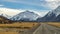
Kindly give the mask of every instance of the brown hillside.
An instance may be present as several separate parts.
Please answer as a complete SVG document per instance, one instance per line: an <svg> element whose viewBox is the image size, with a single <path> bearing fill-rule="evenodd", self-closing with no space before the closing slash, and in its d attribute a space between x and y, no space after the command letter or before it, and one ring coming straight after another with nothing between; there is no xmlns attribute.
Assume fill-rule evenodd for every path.
<svg viewBox="0 0 60 34"><path fill-rule="evenodd" d="M3 16L0 16L0 24L7 24L5 23L9 24L7 23L12 23L12 21Z"/></svg>

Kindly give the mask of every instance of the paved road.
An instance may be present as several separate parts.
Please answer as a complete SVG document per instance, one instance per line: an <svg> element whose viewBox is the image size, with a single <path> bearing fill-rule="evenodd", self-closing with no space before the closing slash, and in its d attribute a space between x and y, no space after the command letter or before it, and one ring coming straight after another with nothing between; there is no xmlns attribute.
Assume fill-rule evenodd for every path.
<svg viewBox="0 0 60 34"><path fill-rule="evenodd" d="M47 25L49 24L42 23L41 24L33 33L34 34L60 34L60 28L57 28L53 26Z"/></svg>

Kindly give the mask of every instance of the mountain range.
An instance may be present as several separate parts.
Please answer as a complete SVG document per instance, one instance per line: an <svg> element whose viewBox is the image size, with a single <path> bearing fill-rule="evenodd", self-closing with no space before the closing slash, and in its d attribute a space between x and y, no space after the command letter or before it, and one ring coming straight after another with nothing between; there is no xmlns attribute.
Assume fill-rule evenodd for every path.
<svg viewBox="0 0 60 34"><path fill-rule="evenodd" d="M57 7L57 8L53 10L48 12L44 17L40 18L37 19L37 21L47 22L51 21L49 22L60 22L60 6Z"/></svg>
<svg viewBox="0 0 60 34"><path fill-rule="evenodd" d="M57 8L53 10L48 12L45 16L42 17L37 14L37 13L29 11L30 10L27 10L16 15L10 18L8 18L10 16L6 15L2 15L6 17L10 20L15 21L30 21L43 22L60 22L60 6L57 7Z"/></svg>

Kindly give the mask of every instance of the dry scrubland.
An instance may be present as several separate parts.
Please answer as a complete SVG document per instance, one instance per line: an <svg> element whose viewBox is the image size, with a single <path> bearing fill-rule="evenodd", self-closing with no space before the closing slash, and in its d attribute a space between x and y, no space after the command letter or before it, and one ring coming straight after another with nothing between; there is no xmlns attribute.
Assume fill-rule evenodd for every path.
<svg viewBox="0 0 60 34"><path fill-rule="evenodd" d="M60 22L49 22L46 24L51 25L57 27L59 27L60 29Z"/></svg>
<svg viewBox="0 0 60 34"><path fill-rule="evenodd" d="M16 32L0 32L0 34L19 34Z"/></svg>
<svg viewBox="0 0 60 34"><path fill-rule="evenodd" d="M21 31L20 32L27 30L25 31L30 30L39 26L40 24L41 23L33 22L14 22L16 23L8 24L0 24L0 34L21 34L17 32Z"/></svg>
<svg viewBox="0 0 60 34"><path fill-rule="evenodd" d="M9 28L7 27L14 28L25 28L23 27L29 28L27 27L31 28L35 27L41 24L34 22L30 23L32 22L20 22L22 23L16 22L16 23L10 24L0 24L0 27L5 27Z"/></svg>

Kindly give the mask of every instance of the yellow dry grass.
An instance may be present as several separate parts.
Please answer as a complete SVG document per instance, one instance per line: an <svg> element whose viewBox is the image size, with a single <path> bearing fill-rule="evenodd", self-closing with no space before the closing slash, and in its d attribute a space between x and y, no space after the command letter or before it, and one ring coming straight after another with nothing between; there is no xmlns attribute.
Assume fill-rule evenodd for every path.
<svg viewBox="0 0 60 34"><path fill-rule="evenodd" d="M0 34L18 34L18 32L0 32Z"/></svg>
<svg viewBox="0 0 60 34"><path fill-rule="evenodd" d="M31 29L35 27L36 27L41 24L40 23L36 23L36 22L16 22L12 24L0 24L0 30L2 30L0 31L0 34L20 34L18 32L15 32L14 30L20 30L22 31L26 29ZM8 32L5 31L5 28L9 28L9 27L12 28L12 30L11 29L7 30ZM13 28L12 27L13 27ZM26 27L26 28L25 28ZM19 29L18 29L19 28Z"/></svg>
<svg viewBox="0 0 60 34"><path fill-rule="evenodd" d="M53 26L60 27L60 22L49 22L48 24Z"/></svg>
<svg viewBox="0 0 60 34"><path fill-rule="evenodd" d="M29 22L20 22L22 23L17 22L16 23L10 24L0 24L0 27L17 27L15 28L20 27L28 27L32 28L38 26L39 24L40 23L32 22L33 23Z"/></svg>

